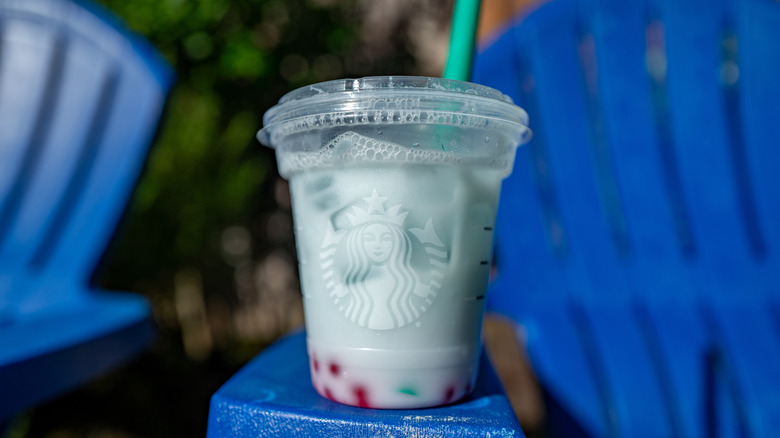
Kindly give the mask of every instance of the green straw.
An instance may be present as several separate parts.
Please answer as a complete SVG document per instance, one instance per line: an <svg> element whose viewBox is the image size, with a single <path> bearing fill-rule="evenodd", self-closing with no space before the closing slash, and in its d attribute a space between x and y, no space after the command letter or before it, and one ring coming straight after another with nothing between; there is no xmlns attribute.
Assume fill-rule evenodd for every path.
<svg viewBox="0 0 780 438"><path fill-rule="evenodd" d="M466 81L470 79L480 5L480 0L456 0L454 7L451 30L448 60L442 76L447 79Z"/></svg>

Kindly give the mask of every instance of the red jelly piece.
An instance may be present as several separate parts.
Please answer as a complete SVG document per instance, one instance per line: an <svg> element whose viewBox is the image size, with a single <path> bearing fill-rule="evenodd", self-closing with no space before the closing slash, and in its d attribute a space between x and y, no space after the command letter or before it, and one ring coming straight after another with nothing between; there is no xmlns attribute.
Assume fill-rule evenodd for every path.
<svg viewBox="0 0 780 438"><path fill-rule="evenodd" d="M357 386L353 388L353 393L357 400L357 406L365 408L371 408L370 404L368 401L368 397L366 388L362 386Z"/></svg>
<svg viewBox="0 0 780 438"><path fill-rule="evenodd" d="M334 396L329 388L325 387L324 389L325 397L331 400L336 401Z"/></svg>
<svg viewBox="0 0 780 438"><path fill-rule="evenodd" d="M449 403L453 398L455 393L455 389L454 386L448 386L445 392L444 399L444 403Z"/></svg>
<svg viewBox="0 0 780 438"><path fill-rule="evenodd" d="M319 362L315 359L313 359L313 368L316 374L319 370Z"/></svg>
<svg viewBox="0 0 780 438"><path fill-rule="evenodd" d="M331 363L329 367L330 371L331 374L337 377L340 372L340 367L339 365L335 363Z"/></svg>

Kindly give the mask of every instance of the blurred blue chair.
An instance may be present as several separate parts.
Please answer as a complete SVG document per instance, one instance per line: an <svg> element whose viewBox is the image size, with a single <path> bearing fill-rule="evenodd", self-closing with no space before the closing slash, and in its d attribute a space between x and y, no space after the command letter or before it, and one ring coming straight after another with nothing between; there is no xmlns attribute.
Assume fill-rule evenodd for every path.
<svg viewBox="0 0 780 438"><path fill-rule="evenodd" d="M91 277L122 215L146 158L173 77L169 68L145 42L139 40L104 12L91 5L54 0L0 0L0 423L22 410L100 375L142 349L153 335L149 304L142 297L126 294L97 292L90 284Z"/></svg>
<svg viewBox="0 0 780 438"><path fill-rule="evenodd" d="M499 276L489 296L488 306L518 322L532 363L545 391L551 430L556 436L635 437L775 436L780 426L780 130L780 4L776 0L553 0L510 24L477 58L474 80L504 91L528 111L535 139L518 153L513 176L505 183L496 236Z"/></svg>

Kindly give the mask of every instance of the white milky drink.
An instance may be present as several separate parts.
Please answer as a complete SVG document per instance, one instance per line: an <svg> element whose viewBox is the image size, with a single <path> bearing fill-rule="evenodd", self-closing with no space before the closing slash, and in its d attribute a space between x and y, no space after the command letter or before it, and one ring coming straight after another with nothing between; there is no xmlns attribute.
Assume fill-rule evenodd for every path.
<svg viewBox="0 0 780 438"><path fill-rule="evenodd" d="M276 147L281 174L290 181L313 388L325 397L349 405L379 408L417 408L451 403L467 395L474 386L480 350L480 331L490 268L494 223L502 179L510 172L516 146L528 136L526 114L494 90L472 84L430 78L384 77L317 84L292 93L267 114L260 140Z"/></svg>

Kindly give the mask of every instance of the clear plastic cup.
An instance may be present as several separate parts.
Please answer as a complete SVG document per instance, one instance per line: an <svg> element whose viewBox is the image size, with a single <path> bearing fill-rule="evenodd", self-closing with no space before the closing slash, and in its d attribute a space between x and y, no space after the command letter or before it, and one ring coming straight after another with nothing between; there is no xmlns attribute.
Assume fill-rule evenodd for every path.
<svg viewBox="0 0 780 438"><path fill-rule="evenodd" d="M280 174L290 181L312 384L322 396L347 405L377 408L417 408L446 404L465 397L474 386L481 346L480 334L491 259L494 222L502 179L510 174L517 146L530 138L526 113L498 91L480 85L436 78L388 76L338 80L303 87L284 96L264 117L264 127L258 134L259 141L276 149Z"/></svg>

